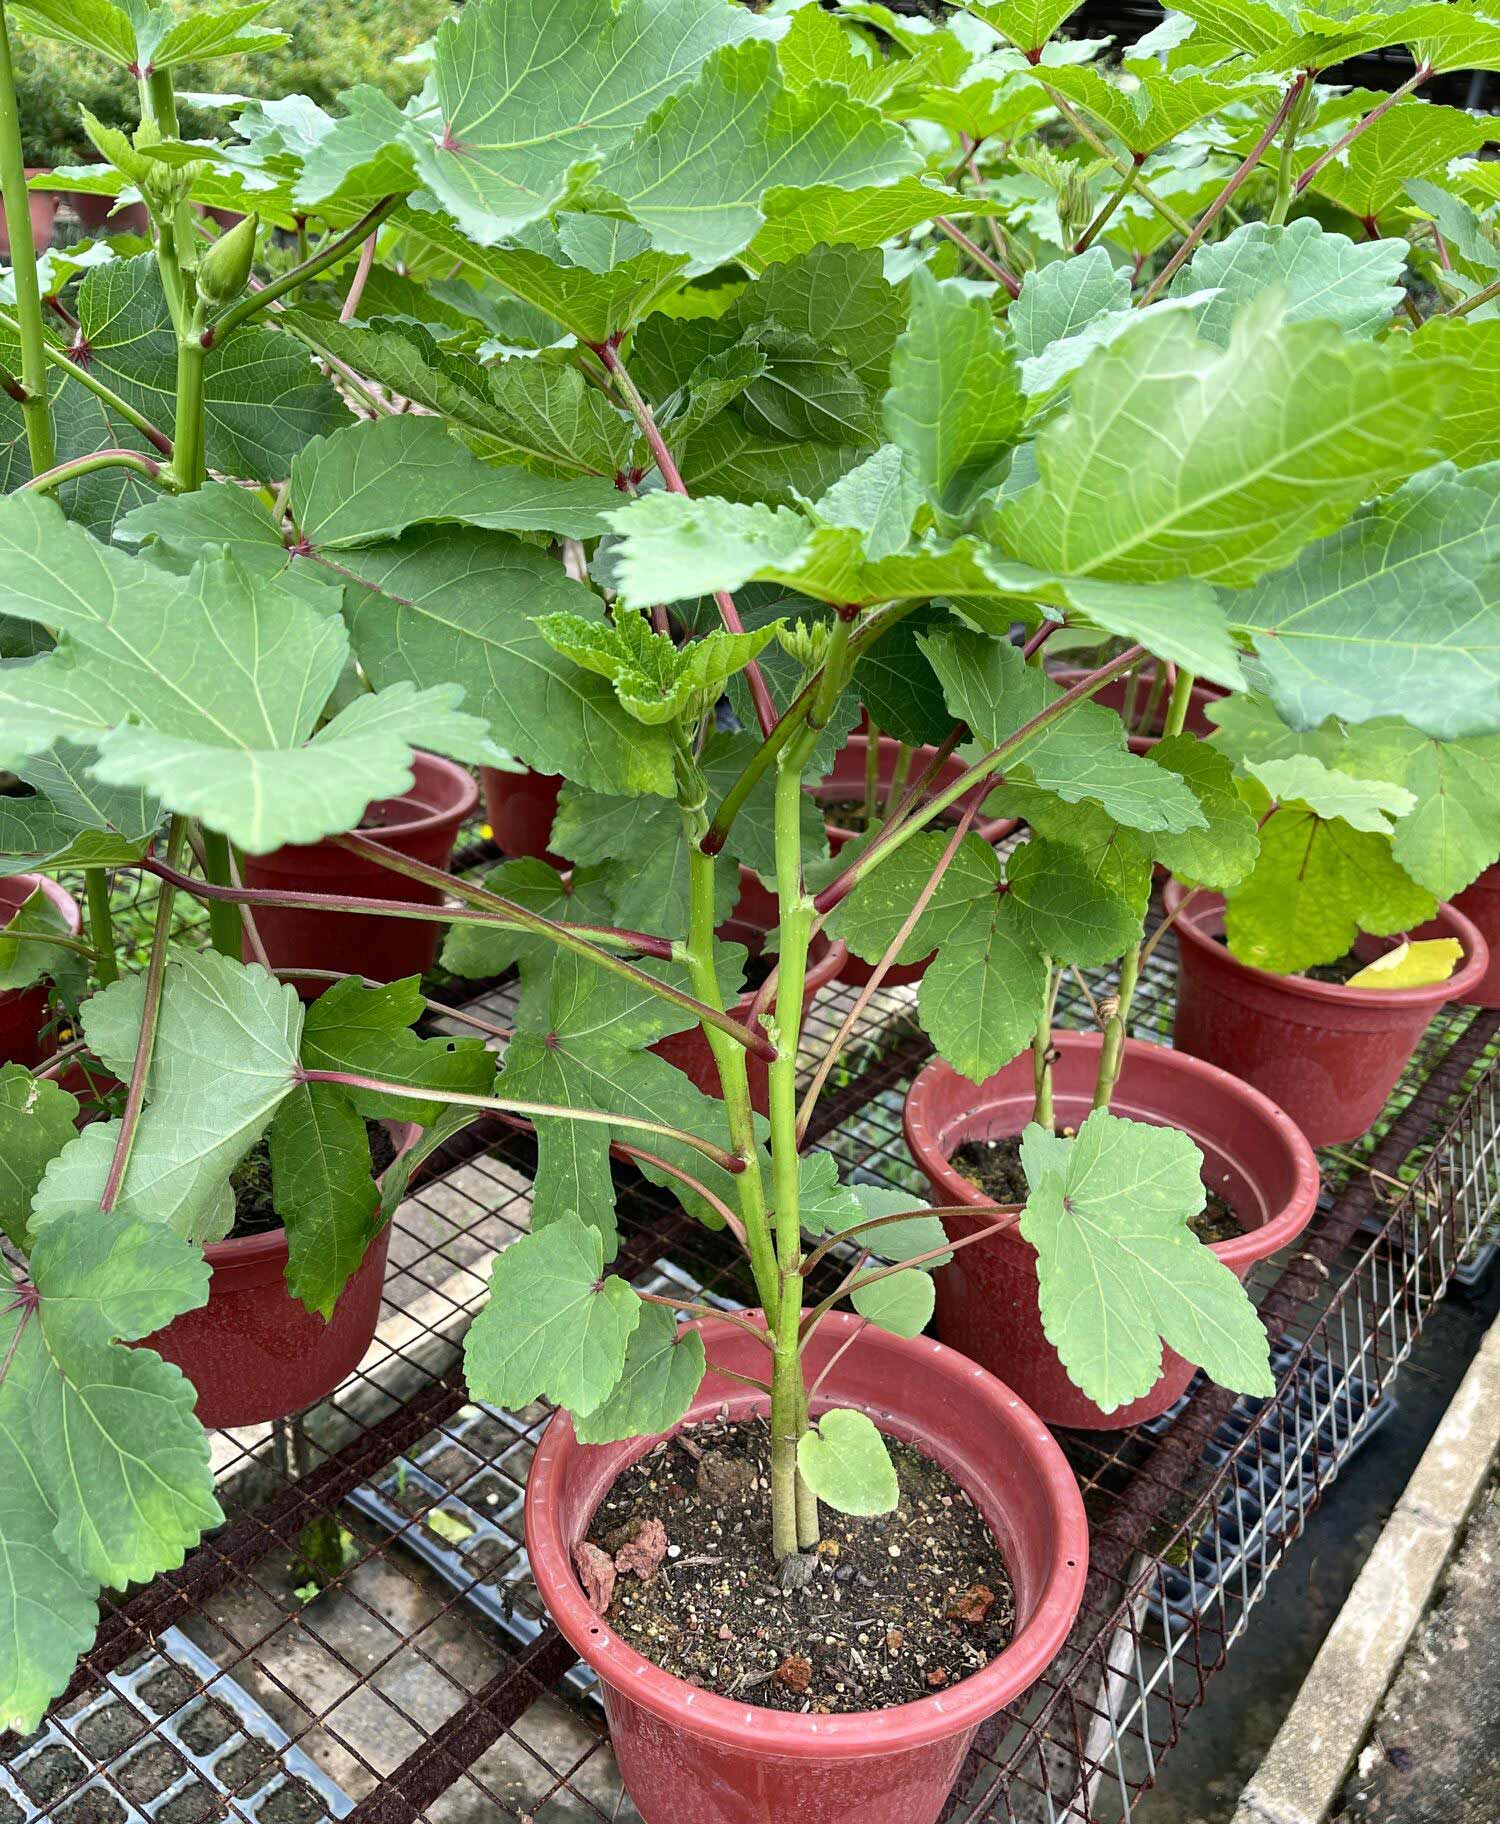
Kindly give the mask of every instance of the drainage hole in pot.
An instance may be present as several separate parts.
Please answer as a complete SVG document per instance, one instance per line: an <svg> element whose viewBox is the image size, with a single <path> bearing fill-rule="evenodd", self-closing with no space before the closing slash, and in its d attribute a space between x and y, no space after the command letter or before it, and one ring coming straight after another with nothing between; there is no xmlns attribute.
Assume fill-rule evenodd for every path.
<svg viewBox="0 0 1500 1824"><path fill-rule="evenodd" d="M961 1144L950 1157L950 1165L994 1203L1024 1204L1029 1193L1020 1158L1020 1143L1017 1137L1003 1137L992 1140L969 1140ZM1205 1209L1189 1219L1189 1228L1200 1241L1211 1244L1242 1236L1246 1231L1227 1198L1208 1181L1209 1164L1205 1162Z"/></svg>
<svg viewBox="0 0 1500 1824"><path fill-rule="evenodd" d="M229 1238L236 1239L270 1232L284 1227L282 1218L276 1213L268 1137L263 1137L234 1169L230 1177L235 1199L235 1219ZM373 1175L378 1176L393 1162L396 1148L386 1127L381 1122L366 1120L365 1127L371 1153Z"/></svg>
<svg viewBox="0 0 1500 1824"><path fill-rule="evenodd" d="M822 1506L822 1543L802 1560L802 1579L779 1578L769 1547L770 1452L767 1422L757 1419L708 1423L661 1445L617 1481L591 1522L589 1542L616 1562L609 1622L632 1647L670 1674L716 1694L783 1711L823 1714L871 1711L927 1697L979 1672L1011 1641L1015 1614L1013 1588L991 1531L956 1481L915 1447L888 1438L901 1492L896 1512L871 1518L845 1516Z"/></svg>

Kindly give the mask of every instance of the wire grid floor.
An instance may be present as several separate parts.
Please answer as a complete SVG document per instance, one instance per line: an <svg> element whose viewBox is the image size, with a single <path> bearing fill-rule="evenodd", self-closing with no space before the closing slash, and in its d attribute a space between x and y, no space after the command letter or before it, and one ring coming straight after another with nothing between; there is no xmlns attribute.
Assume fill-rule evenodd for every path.
<svg viewBox="0 0 1500 1824"><path fill-rule="evenodd" d="M152 1799L160 1748L186 1705L216 1705L232 1717L245 1696L274 1721L286 1748L249 1767L240 1786L189 1781L152 1815L187 1824L227 1813L269 1824L308 1824L340 1810L311 1782L282 1779L286 1749L308 1756L363 1824L638 1819L620 1784L601 1719L569 1677L575 1658L548 1622L523 1564L519 1497L546 1407L502 1414L468 1401L458 1355L496 1253L527 1229L536 1150L528 1136L495 1122L470 1130L447 1148L396 1215L380 1331L361 1368L331 1399L292 1422L212 1436L225 1526L153 1585L105 1602L98 1641L49 1719L57 1763L30 1790L29 1814L79 1824L127 1824ZM1202 1384L1169 1424L1112 1434L1063 1434L1091 1516L1092 1569L1079 1621L1062 1654L1027 1696L979 1733L943 1820L1128 1820L1313 1504L1362 1435L1455 1265L1490 1222L1500 1184L1499 1016L1455 1008L1434 1024L1375 1132L1357 1148L1323 1158L1327 1194L1292 1259L1269 1262L1251 1282L1284 1368L1279 1398L1250 1415L1227 1393ZM923 1184L901 1141L901 1095L929 1050L913 1019L914 989L877 992L824 1096L817 1136L854 1176L919 1191ZM620 1270L643 1284L691 1286L738 1301L746 1289L733 1251L622 1167ZM113 1731L107 1760L91 1750L81 1720L97 1716L111 1674L130 1670L172 1626L216 1669L155 1715L133 1710ZM1170 938L1155 953L1132 1010L1138 1036L1168 1037L1175 962ZM808 1020L808 1051L815 1057L850 1007L854 992L835 983ZM1256 1494L1238 1529L1211 1523L1236 1485ZM503 1024L514 988L501 982L473 1003ZM349 1499L381 1483L396 1511L378 1517ZM1084 997L1064 988L1061 1019L1088 1026ZM0 1768L23 1758L29 1745L0 1737Z"/></svg>

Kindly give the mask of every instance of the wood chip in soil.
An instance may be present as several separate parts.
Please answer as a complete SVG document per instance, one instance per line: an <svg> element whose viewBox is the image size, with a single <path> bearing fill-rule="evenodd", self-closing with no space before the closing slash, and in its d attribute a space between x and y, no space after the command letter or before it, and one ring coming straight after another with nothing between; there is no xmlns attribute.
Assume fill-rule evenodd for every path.
<svg viewBox="0 0 1500 1824"><path fill-rule="evenodd" d="M822 1506L822 1545L795 1565L806 1577L782 1579L770 1551L769 1432L764 1420L731 1423L722 1418L660 1445L617 1482L594 1517L587 1539L614 1557L652 1520L661 1520L668 1542L667 1555L649 1581L622 1572L616 1579L607 1619L629 1644L663 1669L703 1689L776 1710L825 1714L876 1710L930 1696L980 1671L1008 1644L1014 1629L1014 1593L992 1532L957 1483L920 1451L889 1439L901 1494L896 1512L873 1518L848 1517Z"/></svg>

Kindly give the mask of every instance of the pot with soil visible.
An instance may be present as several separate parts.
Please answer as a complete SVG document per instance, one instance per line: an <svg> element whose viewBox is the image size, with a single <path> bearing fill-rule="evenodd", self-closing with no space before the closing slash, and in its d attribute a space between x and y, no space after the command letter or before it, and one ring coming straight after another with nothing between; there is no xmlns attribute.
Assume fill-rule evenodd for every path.
<svg viewBox="0 0 1500 1824"><path fill-rule="evenodd" d="M1430 1022L1449 1000L1465 1001L1482 985L1489 968L1489 949L1478 928L1453 905L1439 905L1437 918L1411 932L1413 939L1455 938L1465 952L1462 964L1448 980L1418 989L1369 989L1344 986L1339 964L1320 966L1320 975L1277 975L1238 960L1223 941L1224 901L1207 891L1190 895L1174 880L1164 889L1167 912L1176 914L1179 972L1173 1043L1184 1052L1227 1069L1289 1111L1314 1147L1347 1142L1362 1136L1379 1115ZM1344 973L1371 962L1388 947L1388 940L1361 935Z"/></svg>
<svg viewBox="0 0 1500 1824"><path fill-rule="evenodd" d="M781 1595L766 1535L763 1494L747 1486L766 1399L714 1369L759 1375L766 1354L748 1331L717 1320L694 1326L708 1342L709 1372L672 1439L686 1435L699 1455L655 1438L583 1447L567 1414L555 1416L538 1446L526 1494L527 1549L538 1590L566 1639L601 1678L613 1746L627 1791L648 1824L761 1824L773 1818L808 1824L934 1824L978 1726L1027 1690L1059 1651L1080 1605L1087 1562L1087 1525L1073 1473L1044 1426L1007 1387L942 1345L865 1328L854 1314L830 1313L808 1346L813 1379L839 1355L813 1403L815 1415L834 1405L865 1411L899 1447L903 1510L881 1519L844 1519L828 1534L810 1585L796 1598ZM672 1453L674 1503L663 1510L674 1566L700 1555L692 1528L743 1529L709 1602L729 1604L723 1622L707 1611L704 1666L691 1683L649 1659L628 1640L667 1591L643 1583L625 1546L613 1606L596 1613L574 1572L575 1549L636 1506L631 1469L658 1449ZM735 1637L722 1652L757 1662L716 1688L713 1663L726 1629ZM921 1547L903 1546L905 1520L928 1522ZM639 1510L626 1534L644 1542L650 1519ZM867 1585L839 1575L868 1560ZM909 1646L906 1636L944 1642L940 1652ZM878 1692L891 1707L861 1707ZM670 1580L688 1591L686 1569Z"/></svg>
<svg viewBox="0 0 1500 1824"><path fill-rule="evenodd" d="M1226 1072L1165 1047L1128 1039L1110 1109L1117 1116L1185 1132L1201 1150L1208 1207L1193 1229L1239 1279L1301 1232L1316 1206L1320 1174L1311 1148L1290 1118L1263 1094ZM1162 1376L1147 1395L1107 1413L1077 1389L1043 1330L1035 1250L1014 1225L960 1251L936 1273L938 1332L946 1343L999 1374L1051 1425L1114 1430L1158 1416L1186 1390L1195 1366L1165 1347ZM1025 1203L1028 1188L1013 1144L1036 1111L1033 1061L1026 1054L977 1086L937 1058L920 1072L907 1094L904 1122L907 1143L934 1187L939 1205ZM1054 1033L1053 1098L1058 1129L1078 1129L1092 1106L1101 1049L1100 1034ZM989 1222L950 1213L943 1226L955 1242Z"/></svg>
<svg viewBox="0 0 1500 1824"><path fill-rule="evenodd" d="M42 1036L49 1018L49 987L45 981L32 986L0 991L0 1062L36 1067L57 1048L50 1036ZM68 932L76 938L82 930L81 910L74 898L56 882L40 874L16 874L0 880L0 926L7 924L34 893L41 891L64 921Z"/></svg>
<svg viewBox="0 0 1500 1824"><path fill-rule="evenodd" d="M442 930L441 922L281 907L257 906L255 921L273 971L301 968L355 972L382 983L428 972L432 965ZM439 756L418 752L413 757L414 785L400 796L372 802L358 827L360 832L410 858L446 870L459 830L478 802L478 786L469 771ZM438 892L327 841L244 857L243 881L249 888L340 894L435 905L441 900ZM304 1000L316 999L325 984L299 980L297 987Z"/></svg>
<svg viewBox="0 0 1500 1824"><path fill-rule="evenodd" d="M831 853L837 856L846 845L863 835L865 828L864 810L869 750L868 736L855 734L838 753L831 771L809 793L823 807ZM877 816L896 777L902 745L891 737L879 736L877 759ZM1020 827L1015 819L993 818L976 820L972 831L993 846ZM931 957L913 963L893 966L882 979L882 986L892 987L920 982ZM849 952L839 972L839 979L857 987L869 982L874 966ZM964 774L967 762L950 755L933 780L934 791L951 784ZM935 747L911 749L907 780L919 779L935 755ZM950 810L941 821L956 822L958 813Z"/></svg>
<svg viewBox="0 0 1500 1824"><path fill-rule="evenodd" d="M485 766L480 773L488 824L497 845L506 859L536 858L563 872L571 865L568 860L555 854L549 847L552 828L557 814L563 776L527 770L514 772Z"/></svg>
<svg viewBox="0 0 1500 1824"><path fill-rule="evenodd" d="M142 1344L177 1366L197 1390L196 1416L207 1429L257 1425L304 1410L330 1394L356 1369L370 1345L378 1322L391 1226L383 1225L346 1283L328 1321L308 1310L286 1285L288 1238L271 1209L264 1141L240 1165L233 1178L238 1216L231 1236L203 1248L211 1279L207 1304L181 1314ZM377 1184L391 1164L416 1144L420 1130L413 1124L366 1122Z"/></svg>
<svg viewBox="0 0 1500 1824"><path fill-rule="evenodd" d="M778 927L777 901L749 868L740 868L740 896L730 918L717 930L720 938L745 945L747 952L747 986L729 1013L743 1024L749 1020L757 991L767 977L775 959L764 955L766 935ZM718 1071L709 1044L700 1026L659 1039L650 1049L676 1066L705 1094L720 1095ZM803 1003L805 1016L820 990L841 976L848 954L845 944L819 934L810 944ZM768 1113L769 1088L767 1063L752 1054L746 1060L751 1102L757 1113Z"/></svg>
<svg viewBox="0 0 1500 1824"><path fill-rule="evenodd" d="M1166 687L1156 691L1156 667L1141 667L1137 684L1132 677L1114 679L1094 695L1092 700L1123 715L1128 705L1133 708L1133 716L1128 718L1130 750L1144 755L1162 737L1170 693ZM1200 680L1191 685L1183 731L1202 738L1214 733L1215 725L1207 715L1207 705L1227 695L1219 686ZM1048 671L1054 683L1069 689L1090 675L1085 668L1063 667ZM1133 700L1130 687L1135 684Z"/></svg>

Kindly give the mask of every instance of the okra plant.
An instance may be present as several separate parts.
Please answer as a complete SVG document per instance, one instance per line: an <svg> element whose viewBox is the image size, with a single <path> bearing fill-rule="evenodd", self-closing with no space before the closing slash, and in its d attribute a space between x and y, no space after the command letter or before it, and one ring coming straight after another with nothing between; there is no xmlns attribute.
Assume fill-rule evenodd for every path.
<svg viewBox="0 0 1500 1824"><path fill-rule="evenodd" d="M1250 874L1266 844L1219 748L1173 734L1143 758L1095 694L1148 659L1176 670L1170 729L1197 677L1227 689L1247 765L1255 729L1309 749L1293 803L1345 773L1345 737L1376 724L1413 783L1498 735L1499 265L1484 121L1416 94L1433 75L1500 64L1500 26L1469 4L1374 8L1193 0L1117 66L1101 43L1057 38L1067 0L987 0L934 25L867 4L743 7L724 0L473 0L436 34L426 85L406 106L357 86L334 113L295 97L224 105L220 139L180 137L172 71L274 39L259 4L181 14L143 0L30 0L0 10L6 27L74 41L134 74L142 111L132 134L85 123L103 162L44 181L147 202L152 234L32 257L5 35L0 34L0 174L15 259L1 303L0 744L7 865L87 874L93 980L75 1042L125 1085L119 1116L75 1132L67 1062L0 1072L0 1203L16 1290L0 1321L0 1599L17 1622L0 1644L0 1720L32 1727L91 1636L96 1594L175 1564L219 1514L191 1386L139 1341L208 1296L202 1245L226 1232L232 1169L267 1134L294 1295L326 1314L424 1151L483 1110L535 1125L533 1230L503 1253L466 1349L474 1395L516 1408L545 1395L592 1441L663 1431L684 1415L706 1368L703 1335L609 1269L618 1251L611 1155L627 1160L743 1251L772 1418L771 1555L811 1548L821 1501L861 1514L893 1505L895 1475L869 1418L820 1405L802 1354L834 1298L903 1335L923 1328L949 1244L936 1211L840 1176L807 1135L848 1024L800 1078L808 945L826 929L885 967L934 949L918 1010L939 1052L976 1080L1038 1043L1059 969L1125 962L1115 1061L1153 861L1226 888ZM1046 1133L1024 1220L1048 1291L1072 1313L1053 1341L1107 1408L1149 1389L1166 1339L1234 1388L1269 1393L1265 1339L1244 1292L1187 1229L1204 1193L1186 1138L1109 1115L1109 1068L1087 1139ZM439 890L438 907L324 895L324 909L443 920L454 971L519 970L520 1004L500 1068L481 1042L418 1039L419 986L341 978L309 1005L259 960L254 908L288 898L241 885L237 856L329 839ZM409 785L413 747L565 776L555 847L572 869L509 861L482 885L412 863L357 830L365 804ZM864 708L903 744L927 748L862 844L831 858L810 796ZM775 889L774 971L735 1018L745 955L718 937L744 866ZM147 967L118 978L104 869L157 891ZM1394 101L1319 81L1339 59L1408 43L1417 72ZM416 1120L426 1135L376 1190L363 1121ZM708 1096L650 1047L699 1028L722 1092ZM970 828L996 791L1031 836L1003 862ZM1075 686L1046 675L1052 639L1114 643ZM172 943L174 906L206 904L212 948ZM829 1255L844 1263L831 1299L805 1295Z"/></svg>

